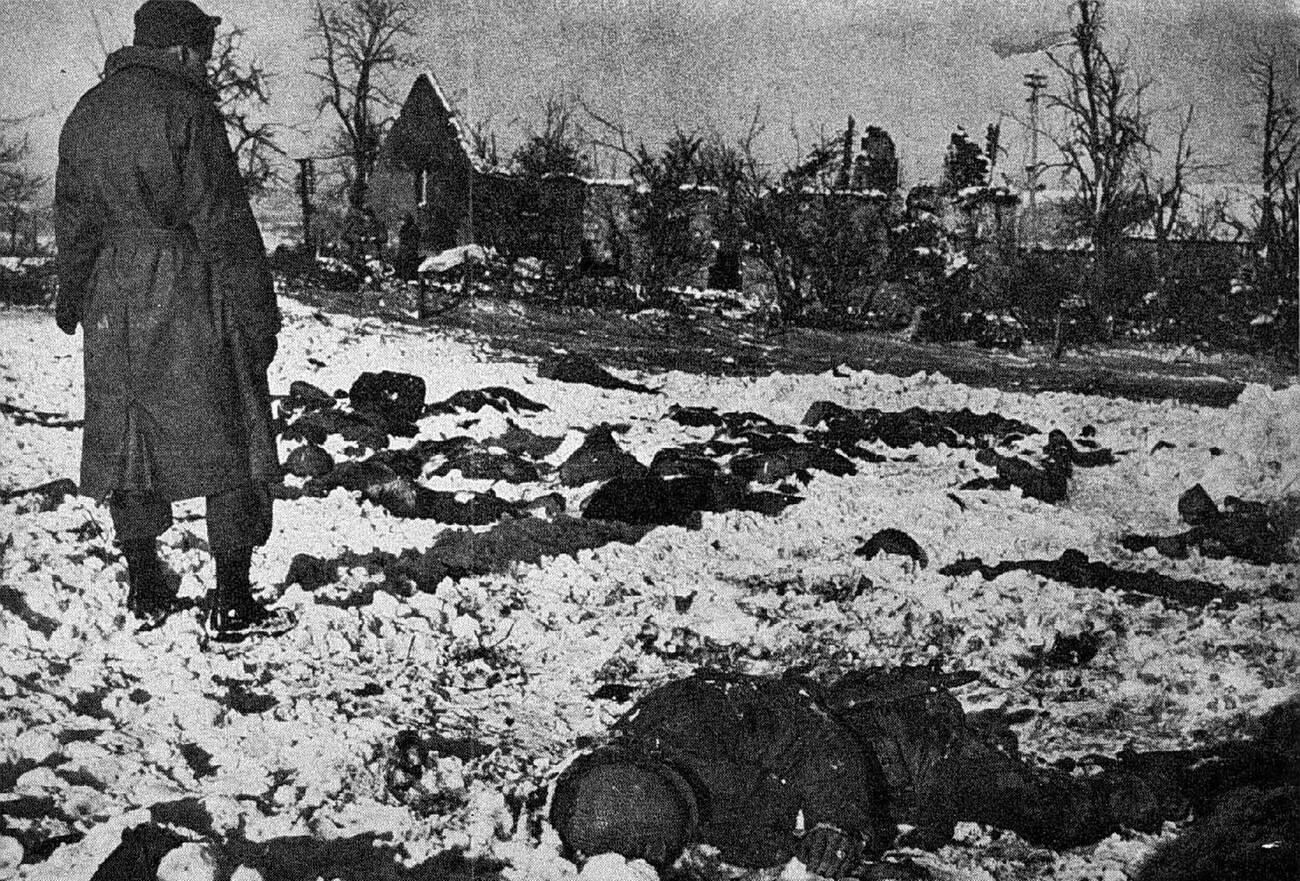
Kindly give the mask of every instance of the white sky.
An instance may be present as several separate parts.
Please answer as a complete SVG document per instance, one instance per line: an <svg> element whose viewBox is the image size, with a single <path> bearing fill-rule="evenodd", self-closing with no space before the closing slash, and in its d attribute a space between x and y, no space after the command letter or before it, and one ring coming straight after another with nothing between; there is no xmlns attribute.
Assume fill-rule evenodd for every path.
<svg viewBox="0 0 1300 881"><path fill-rule="evenodd" d="M959 124L980 138L987 123L1024 111L1023 72L1041 64L1041 55L1000 59L989 49L991 41L1068 27L1066 0L558 0L446 0L431 2L419 51L470 123L486 118L506 150L538 119L549 94L576 93L650 143L660 142L675 126L740 134L758 105L766 126L759 148L776 163L793 159L797 140L805 149L819 130L836 131L852 113L860 130L870 123L887 128L899 146L905 183L929 179L935 175L950 132ZM1297 0L1110 0L1110 45L1126 47L1134 66L1154 81L1149 102L1169 128L1180 105L1196 102L1201 154L1228 163L1221 177L1248 176L1250 168L1243 130L1254 118L1240 70L1242 47L1262 16L1297 10ZM0 0L0 117L36 115L23 126L31 136L33 168L52 172L58 128L79 95L94 84L102 59L95 20L110 50L129 40L135 0ZM283 138L291 155L309 154L325 138L329 119L314 119L314 82L303 74L311 48L305 36L312 3L277 0L207 0L202 8L248 30L245 48L275 74L268 118L300 127ZM1020 126L1008 118L1003 127L1009 167L1023 164ZM404 95L414 74L401 75L397 90Z"/></svg>

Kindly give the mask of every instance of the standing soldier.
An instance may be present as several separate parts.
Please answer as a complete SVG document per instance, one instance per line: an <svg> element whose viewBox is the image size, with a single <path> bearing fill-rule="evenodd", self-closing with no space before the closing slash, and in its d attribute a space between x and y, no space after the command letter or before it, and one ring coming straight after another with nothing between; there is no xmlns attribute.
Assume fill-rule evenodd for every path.
<svg viewBox="0 0 1300 881"><path fill-rule="evenodd" d="M147 0L134 15L134 43L108 56L102 82L82 97L66 122L60 138L55 204L60 283L56 314L58 326L69 335L84 326L85 426L80 477L82 494L107 501L128 569L127 609L152 627L176 608L175 588L157 555L156 539L172 522L171 502L205 495L209 544L215 561L217 589L207 600L209 630L219 639L236 639L268 623L273 614L250 593L251 550L267 541L271 527L270 484L280 479L266 373L275 353L280 320L262 241L206 75L219 17L208 16L189 0Z"/></svg>

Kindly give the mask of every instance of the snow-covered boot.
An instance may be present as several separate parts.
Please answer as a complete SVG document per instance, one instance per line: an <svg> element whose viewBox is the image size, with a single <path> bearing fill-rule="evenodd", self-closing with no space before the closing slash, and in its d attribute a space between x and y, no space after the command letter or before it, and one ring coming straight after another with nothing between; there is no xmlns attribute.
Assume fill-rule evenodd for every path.
<svg viewBox="0 0 1300 881"><path fill-rule="evenodd" d="M251 635L280 633L292 626L292 622L282 612L270 609L253 597L250 578L251 550L231 554L216 554L215 559L217 586L210 599L208 629L213 638L222 642L238 642Z"/></svg>
<svg viewBox="0 0 1300 881"><path fill-rule="evenodd" d="M158 557L156 543L152 538L146 541L128 543L122 547L127 566L128 574L127 611L142 621L145 629L151 629L161 624L168 616L182 607L177 598L178 588Z"/></svg>

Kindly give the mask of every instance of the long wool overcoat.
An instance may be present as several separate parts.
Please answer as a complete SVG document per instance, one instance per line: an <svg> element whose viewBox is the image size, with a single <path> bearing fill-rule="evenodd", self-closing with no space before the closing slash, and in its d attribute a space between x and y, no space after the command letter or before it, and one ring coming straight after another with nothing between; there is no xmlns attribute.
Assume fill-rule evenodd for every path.
<svg viewBox="0 0 1300 881"><path fill-rule="evenodd" d="M253 481L274 481L279 474L265 370L274 356L280 320L263 245L210 85L164 50L127 46L108 57L103 81L81 99L66 122L60 140L55 202L61 311L74 310L84 327L85 425L81 470L81 493L101 499L116 491L149 491L169 500L216 494Z"/></svg>

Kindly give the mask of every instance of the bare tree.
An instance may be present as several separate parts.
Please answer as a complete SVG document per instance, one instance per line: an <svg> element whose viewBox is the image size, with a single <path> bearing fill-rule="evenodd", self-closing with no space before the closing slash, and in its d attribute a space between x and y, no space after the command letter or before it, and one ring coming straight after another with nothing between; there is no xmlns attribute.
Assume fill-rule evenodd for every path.
<svg viewBox="0 0 1300 881"><path fill-rule="evenodd" d="M1154 237L1160 243L1166 242L1181 225L1184 203L1192 176L1212 166L1198 160L1190 137L1195 111L1194 105L1189 105L1179 123L1174 153L1170 162L1161 169L1157 169L1156 149L1148 146L1148 160L1138 172L1140 190L1152 213L1151 220Z"/></svg>
<svg viewBox="0 0 1300 881"><path fill-rule="evenodd" d="M1123 59L1112 55L1103 44L1103 0L1076 0L1072 7L1077 18L1071 31L1071 41L1061 49L1047 50L1047 57L1062 79L1062 88L1044 94L1045 106L1059 110L1065 121L1064 135L1050 134L1062 157L1056 164L1079 188L1074 212L1093 245L1097 268L1092 297L1108 289L1110 262L1125 228L1141 219L1147 208L1137 180L1141 162L1148 149L1149 118L1141 99L1150 82L1135 75Z"/></svg>
<svg viewBox="0 0 1300 881"><path fill-rule="evenodd" d="M255 119L255 108L269 104L268 75L256 59L245 59L239 45L245 31L237 26L219 35L215 42L211 67L211 81L218 94L219 108L226 123L246 186L251 194L264 192L281 179L274 157L285 157L285 152L277 143L277 125Z"/></svg>
<svg viewBox="0 0 1300 881"><path fill-rule="evenodd" d="M377 162L385 120L381 113L400 104L388 89L389 76L396 71L416 66L417 58L406 46L416 35L415 25L425 5L419 0L337 0L329 5L318 0L309 36L318 44L311 60L320 68L309 73L323 85L317 105L318 114L330 109L339 121L339 143L346 157L347 199L352 212L361 212L367 202L370 177Z"/></svg>
<svg viewBox="0 0 1300 881"><path fill-rule="evenodd" d="M673 305L671 288L684 283L707 264L709 247L701 225L708 213L700 193L702 165L701 152L704 140L701 136L678 129L660 152L652 151L642 140L633 148L628 129L577 98L578 104L604 134L592 136L590 144L612 150L629 162L632 183L628 199L628 265L633 279L640 288L639 299L658 305Z"/></svg>
<svg viewBox="0 0 1300 881"><path fill-rule="evenodd" d="M531 131L527 139L512 153L512 164L520 174L538 178L550 174L571 174L582 176L590 175L594 169L582 150L587 144L587 136L582 127L574 117L574 110L577 100L551 96L546 101L543 127L539 130Z"/></svg>
<svg viewBox="0 0 1300 881"><path fill-rule="evenodd" d="M1260 196L1258 200L1258 222L1253 236L1263 256L1257 275L1262 294L1274 307L1275 345L1296 357L1300 350L1300 306L1297 302L1300 285L1300 257L1297 240L1300 232L1300 74L1296 60L1300 55L1300 45L1294 23L1276 30L1268 41L1258 40L1246 63L1246 72L1261 114L1258 133Z"/></svg>
<svg viewBox="0 0 1300 881"><path fill-rule="evenodd" d="M34 203L47 184L48 178L30 171L25 164L29 151L27 137L17 140L9 139L0 131L0 209L8 236L9 253L16 253L19 246L19 235L30 227L36 207ZM20 120L0 120L0 129L14 126Z"/></svg>
<svg viewBox="0 0 1300 881"><path fill-rule="evenodd" d="M490 169L498 169L502 163L497 147L496 136L489 128L489 120L479 120L470 127L468 132L471 144L472 153L484 166Z"/></svg>
<svg viewBox="0 0 1300 881"><path fill-rule="evenodd" d="M1295 177L1300 166L1297 162L1297 151L1300 147L1300 107L1297 103L1297 73L1287 70L1287 63L1294 64L1300 49L1293 38L1271 43L1258 42L1247 62L1246 71L1261 112L1258 140L1261 193L1256 241L1278 253L1270 255L1270 263L1278 268L1295 263L1297 188Z"/></svg>

